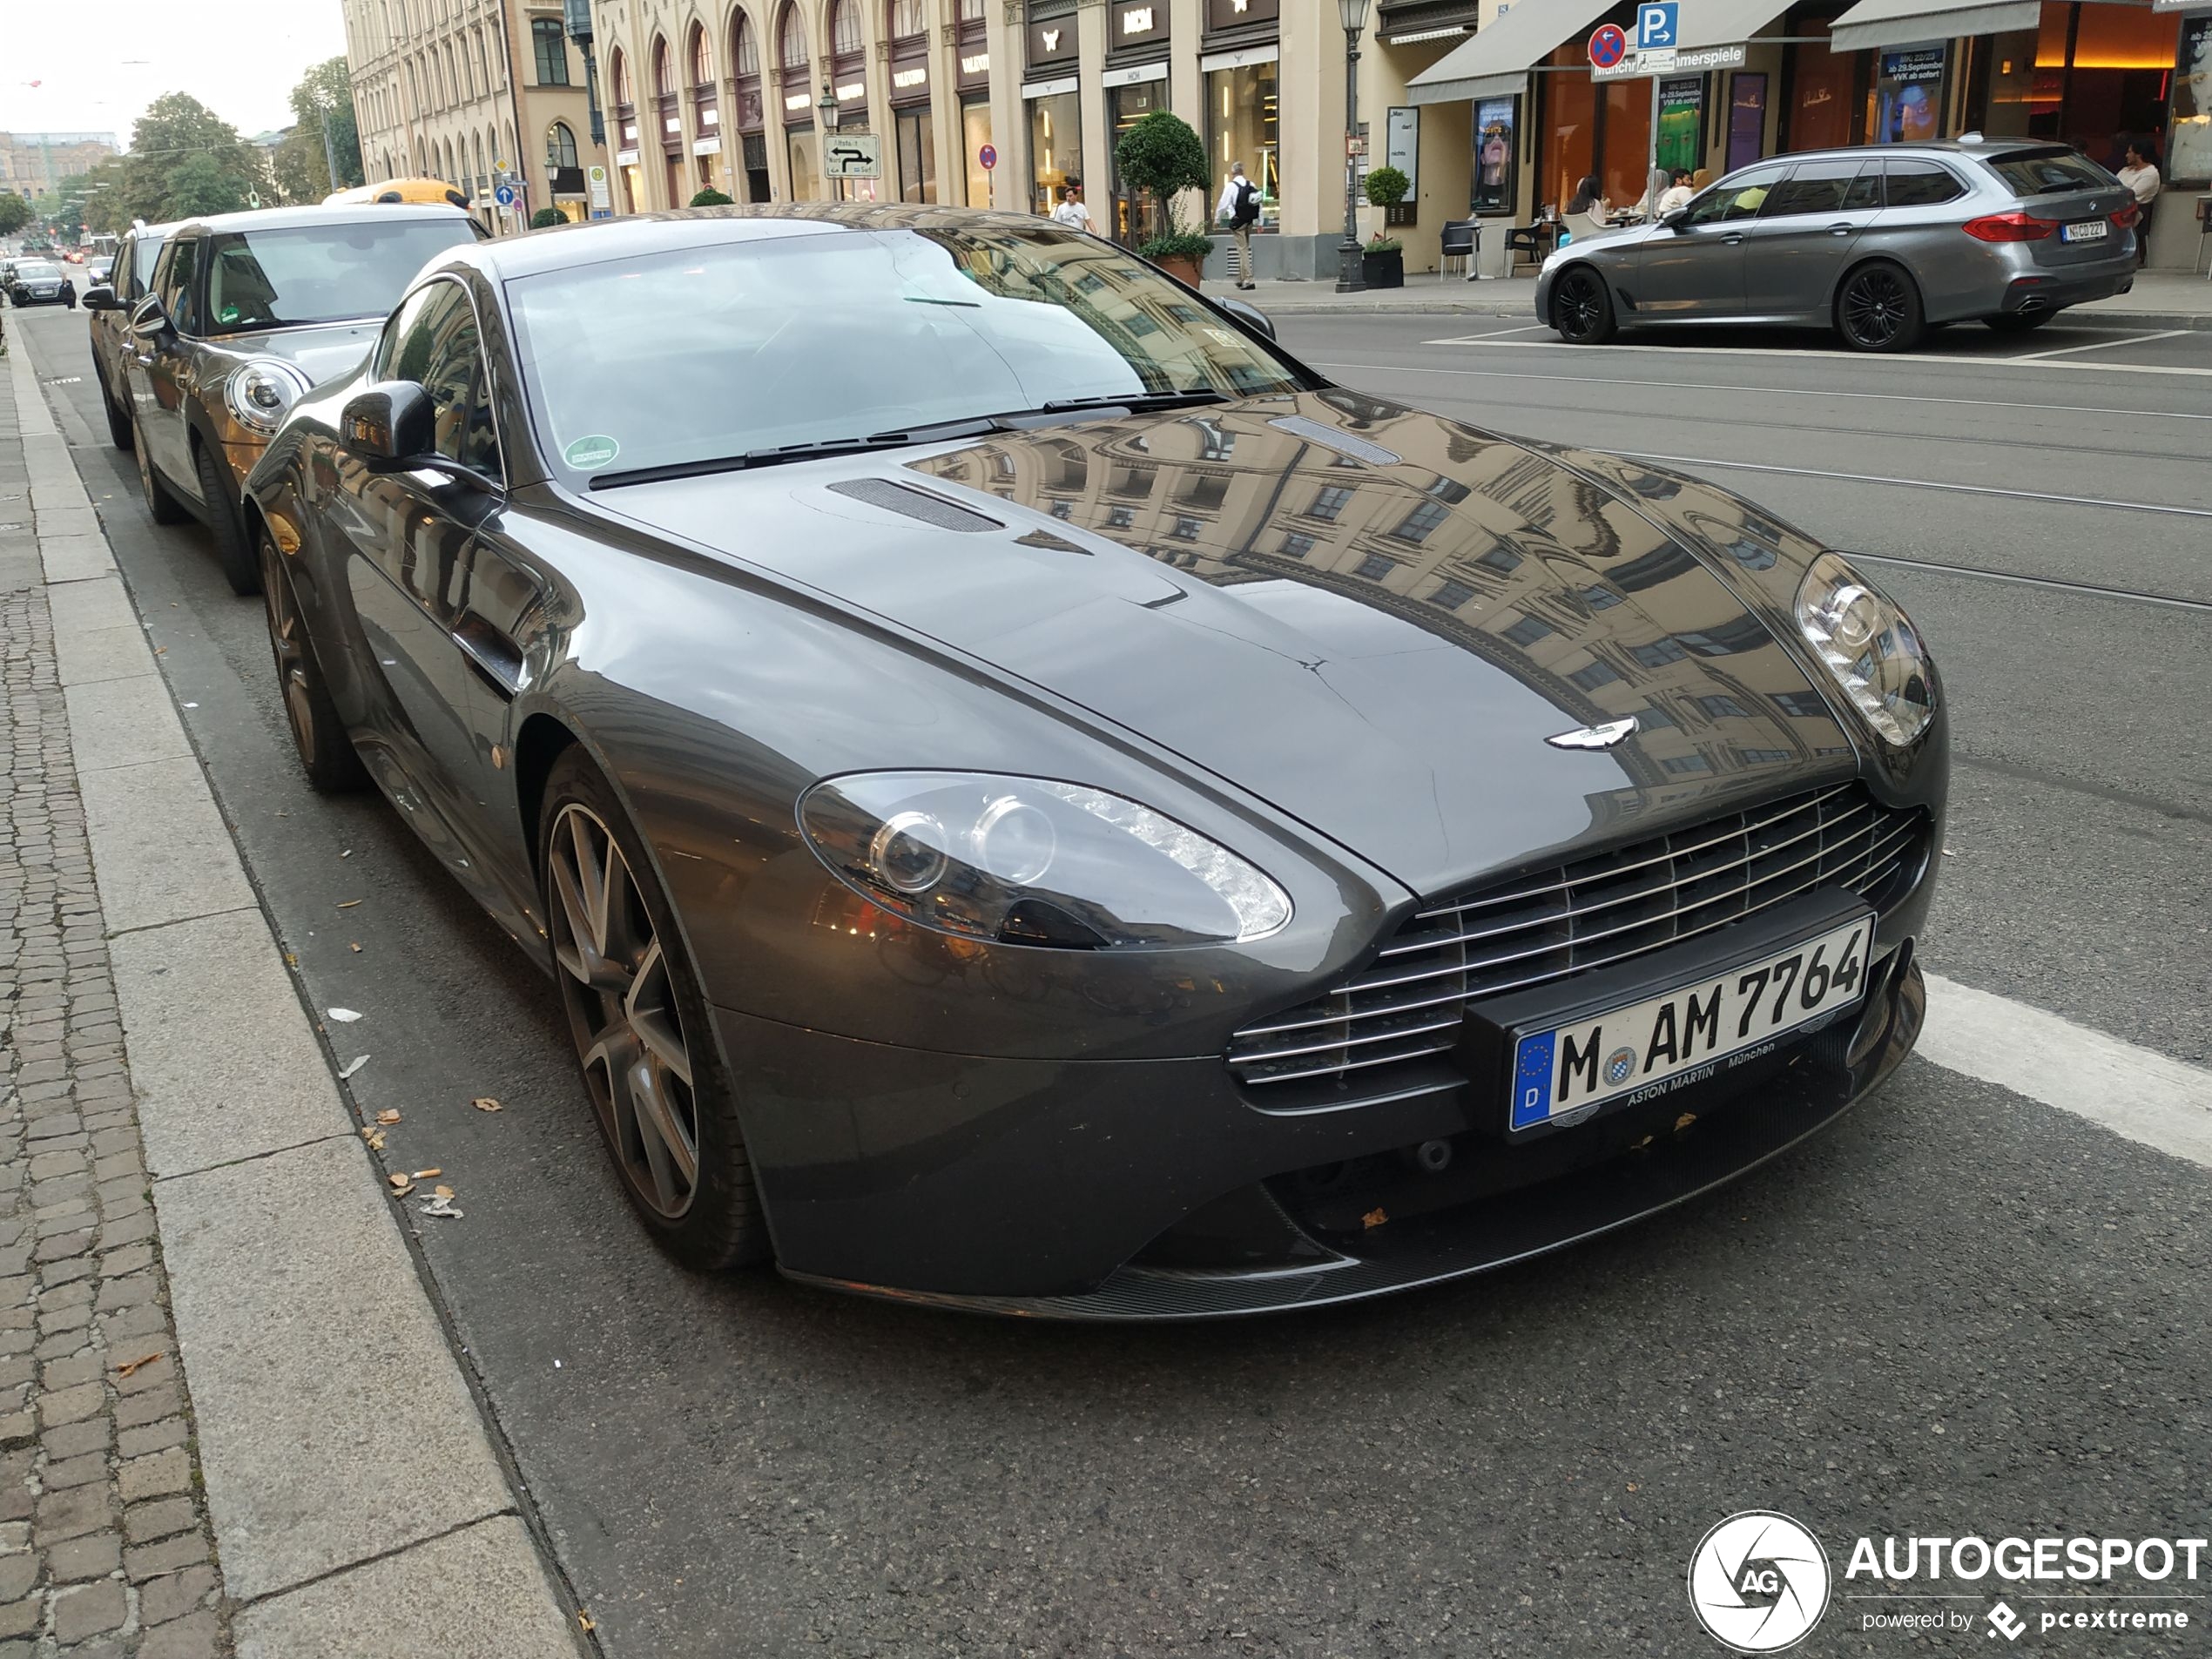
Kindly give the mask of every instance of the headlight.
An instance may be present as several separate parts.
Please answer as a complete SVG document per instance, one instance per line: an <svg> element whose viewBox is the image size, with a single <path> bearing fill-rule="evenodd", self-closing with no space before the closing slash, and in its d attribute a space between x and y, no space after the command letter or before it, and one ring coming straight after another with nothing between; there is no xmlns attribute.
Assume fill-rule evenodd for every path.
<svg viewBox="0 0 2212 1659"><path fill-rule="evenodd" d="M1017 944L1076 948L1123 946L1187 946L1254 941L1280 930L1292 914L1290 899L1267 874L1211 840L1130 799L1084 786L1017 777L953 772L860 773L819 784L802 799L799 815L813 849L834 873L877 904L939 932Z"/></svg>
<svg viewBox="0 0 2212 1659"><path fill-rule="evenodd" d="M229 377L226 395L233 415L250 429L264 434L273 433L295 401L309 389L309 382L299 370L280 359L261 359L244 364Z"/></svg>
<svg viewBox="0 0 2212 1659"><path fill-rule="evenodd" d="M1898 606L1863 580L1839 555L1831 552L1816 558L1800 587L1795 606L1798 626L1848 696L1879 734L1894 745L1909 745L1925 731L1934 715L1934 697L1927 656L1913 626Z"/></svg>

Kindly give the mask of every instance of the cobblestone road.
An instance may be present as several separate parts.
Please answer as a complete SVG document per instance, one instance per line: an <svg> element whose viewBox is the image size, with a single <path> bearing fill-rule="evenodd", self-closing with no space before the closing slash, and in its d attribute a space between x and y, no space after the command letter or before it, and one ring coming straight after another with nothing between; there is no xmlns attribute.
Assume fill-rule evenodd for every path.
<svg viewBox="0 0 2212 1659"><path fill-rule="evenodd" d="M64 1655L193 1659L229 1651L219 1575L212 1558L124 1046L38 563L15 409L0 397L0 1659Z"/></svg>

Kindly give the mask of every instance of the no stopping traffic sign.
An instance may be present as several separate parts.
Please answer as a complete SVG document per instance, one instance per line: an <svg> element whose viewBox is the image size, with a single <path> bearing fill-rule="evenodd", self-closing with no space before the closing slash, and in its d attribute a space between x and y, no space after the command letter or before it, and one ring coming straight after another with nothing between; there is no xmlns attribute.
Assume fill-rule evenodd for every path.
<svg viewBox="0 0 2212 1659"><path fill-rule="evenodd" d="M1589 38L1588 51L1590 63L1599 69L1609 69L1618 64L1627 53L1627 40L1623 30L1615 24L1607 24L1595 30Z"/></svg>

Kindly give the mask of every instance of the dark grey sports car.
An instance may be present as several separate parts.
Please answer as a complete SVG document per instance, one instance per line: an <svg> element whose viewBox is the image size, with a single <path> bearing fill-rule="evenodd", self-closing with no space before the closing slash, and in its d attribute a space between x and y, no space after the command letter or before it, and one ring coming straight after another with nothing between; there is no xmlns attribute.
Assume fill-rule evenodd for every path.
<svg viewBox="0 0 2212 1659"><path fill-rule="evenodd" d="M1948 761L1939 686L1912 624L1842 557L1715 487L1608 457L1530 444L1334 386L1278 350L1257 312L1201 297L1105 243L1022 216L845 205L672 213L462 247L417 281L356 375L304 396L247 482L287 711L309 776L326 789L374 778L463 884L556 978L606 1141L646 1225L694 1264L774 1258L793 1278L948 1305L1077 1318L1177 1317L1318 1305L1474 1272L1615 1226L1739 1175L1826 1123L1895 1069L1919 1033L1923 999L1912 941L1927 913Z"/></svg>

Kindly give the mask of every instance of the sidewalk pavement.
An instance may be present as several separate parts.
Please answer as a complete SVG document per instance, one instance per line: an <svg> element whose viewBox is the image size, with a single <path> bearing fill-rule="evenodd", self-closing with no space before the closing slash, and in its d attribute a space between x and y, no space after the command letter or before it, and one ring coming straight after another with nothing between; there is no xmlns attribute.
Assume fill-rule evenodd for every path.
<svg viewBox="0 0 2212 1659"><path fill-rule="evenodd" d="M1534 325L1534 275L1485 279L1478 282L1409 272L1402 288L1339 295L1331 281L1261 280L1253 291L1239 293L1231 281L1209 280L1201 286L1209 296L1244 298L1271 316L1447 314L1503 316ZM2140 273L2129 293L2070 309L2065 315L2069 321L2099 320L2159 328L2212 329L2212 280L2183 273L2159 271Z"/></svg>
<svg viewBox="0 0 2212 1659"><path fill-rule="evenodd" d="M9 821L0 853L0 1659L382 1658L568 1659L595 1649L556 1592L338 1082L193 752L17 329L0 401L0 802Z"/></svg>

